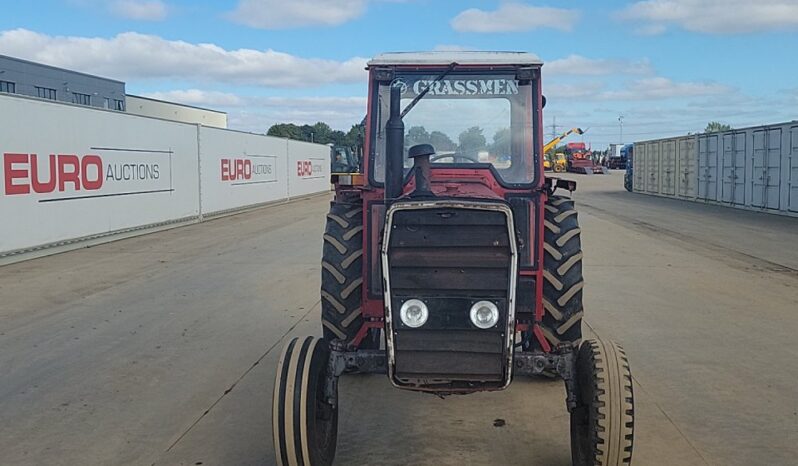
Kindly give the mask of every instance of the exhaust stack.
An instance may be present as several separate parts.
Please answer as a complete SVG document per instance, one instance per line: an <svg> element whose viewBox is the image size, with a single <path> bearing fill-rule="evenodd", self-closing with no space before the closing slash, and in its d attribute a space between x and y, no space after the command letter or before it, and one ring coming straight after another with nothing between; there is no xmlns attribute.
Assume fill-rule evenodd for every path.
<svg viewBox="0 0 798 466"><path fill-rule="evenodd" d="M400 112L401 98L401 92L400 88L392 85L390 95L390 108L389 118L386 124L386 153L385 176L385 193L386 205L401 196L403 188L403 182L404 174L403 169L404 147L404 124Z"/></svg>

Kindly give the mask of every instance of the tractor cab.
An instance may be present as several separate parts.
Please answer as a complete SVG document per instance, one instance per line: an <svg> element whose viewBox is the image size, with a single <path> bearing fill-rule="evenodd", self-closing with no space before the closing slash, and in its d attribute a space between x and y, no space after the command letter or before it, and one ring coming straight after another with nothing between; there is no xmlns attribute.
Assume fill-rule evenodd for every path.
<svg viewBox="0 0 798 466"><path fill-rule="evenodd" d="M452 191L452 177L484 184L492 190L534 189L542 182L539 140L542 103L540 88L541 61L534 55L525 53L488 53L461 52L457 53L392 53L380 55L369 62L370 90L367 123L368 181L374 188L386 187L386 175L395 179L387 179L387 189L401 188L403 193L413 185L410 175L414 162L408 155L411 147L421 144L429 144L435 152L429 156L432 192ZM396 166L390 166L387 125L390 118L391 92L395 88L399 95L398 107L403 127L401 160L395 160Z"/></svg>

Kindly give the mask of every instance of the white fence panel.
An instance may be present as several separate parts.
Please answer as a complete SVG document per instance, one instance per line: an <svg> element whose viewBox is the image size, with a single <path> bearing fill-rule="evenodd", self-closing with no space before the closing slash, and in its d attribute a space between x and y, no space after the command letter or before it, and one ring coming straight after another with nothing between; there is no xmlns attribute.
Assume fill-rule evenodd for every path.
<svg viewBox="0 0 798 466"><path fill-rule="evenodd" d="M287 141L284 139L220 129L200 127L200 160L202 177L201 198L203 214L210 214L287 198L288 194L287 171L289 167L287 156Z"/></svg>
<svg viewBox="0 0 798 466"><path fill-rule="evenodd" d="M22 249L45 244L194 217L199 214L196 126L132 116L126 114L9 96L0 96L0 147L3 190L0 200L0 252Z"/></svg>

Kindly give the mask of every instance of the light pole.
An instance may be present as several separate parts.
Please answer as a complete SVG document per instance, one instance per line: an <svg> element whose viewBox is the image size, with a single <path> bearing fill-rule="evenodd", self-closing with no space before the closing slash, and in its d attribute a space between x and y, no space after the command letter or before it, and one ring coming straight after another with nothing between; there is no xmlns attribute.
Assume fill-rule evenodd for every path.
<svg viewBox="0 0 798 466"><path fill-rule="evenodd" d="M623 145L623 122L624 116L620 114L618 118L620 130L620 135L619 140L620 138L620 144Z"/></svg>

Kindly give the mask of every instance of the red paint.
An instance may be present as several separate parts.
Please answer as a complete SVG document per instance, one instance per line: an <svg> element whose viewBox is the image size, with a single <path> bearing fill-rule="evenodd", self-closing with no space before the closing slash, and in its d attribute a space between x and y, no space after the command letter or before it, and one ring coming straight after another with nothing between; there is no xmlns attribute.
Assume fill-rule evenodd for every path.
<svg viewBox="0 0 798 466"><path fill-rule="evenodd" d="M297 176L301 177L305 177L312 176L313 170L312 162L308 160L303 160L301 161L297 161Z"/></svg>
<svg viewBox="0 0 798 466"><path fill-rule="evenodd" d="M248 159L221 159L221 180L225 181L248 180L252 178L252 162Z"/></svg>
<svg viewBox="0 0 798 466"><path fill-rule="evenodd" d="M68 190L75 191L85 190L89 191L101 189L104 181L103 162L100 156L88 154L82 157L72 154L49 154L47 170L48 174L46 182L40 174L40 161L37 154L4 153L3 158L5 195L29 194L33 192L41 194L57 191L63 192Z"/></svg>
<svg viewBox="0 0 798 466"><path fill-rule="evenodd" d="M59 154L57 158L58 174L59 172L58 183L59 191L66 191L66 183L72 183L74 191L79 191L81 186L80 173L80 159L75 155L63 154Z"/></svg>
<svg viewBox="0 0 798 466"><path fill-rule="evenodd" d="M39 180L38 158L36 154L31 154L30 157L31 184L35 193L48 193L54 191L57 177L56 170L56 156L53 154L49 155L49 176L47 184L43 183Z"/></svg>
<svg viewBox="0 0 798 466"><path fill-rule="evenodd" d="M103 184L103 175L102 160L99 156L93 155L87 155L82 158L81 162L82 184L84 189L89 190L99 190ZM90 170L90 167L95 167L96 179L90 179L92 170Z"/></svg>
<svg viewBox="0 0 798 466"><path fill-rule="evenodd" d="M30 192L30 188L29 184L22 184L14 183L15 179L28 179L28 169L14 169L13 166L19 164L26 164L28 161L28 154L5 153L4 156L5 192L7 195L22 194L27 194Z"/></svg>
<svg viewBox="0 0 798 466"><path fill-rule="evenodd" d="M551 347L549 343L546 339L542 332L538 323L536 323L533 328L533 333L538 340L544 352L551 352Z"/></svg>

